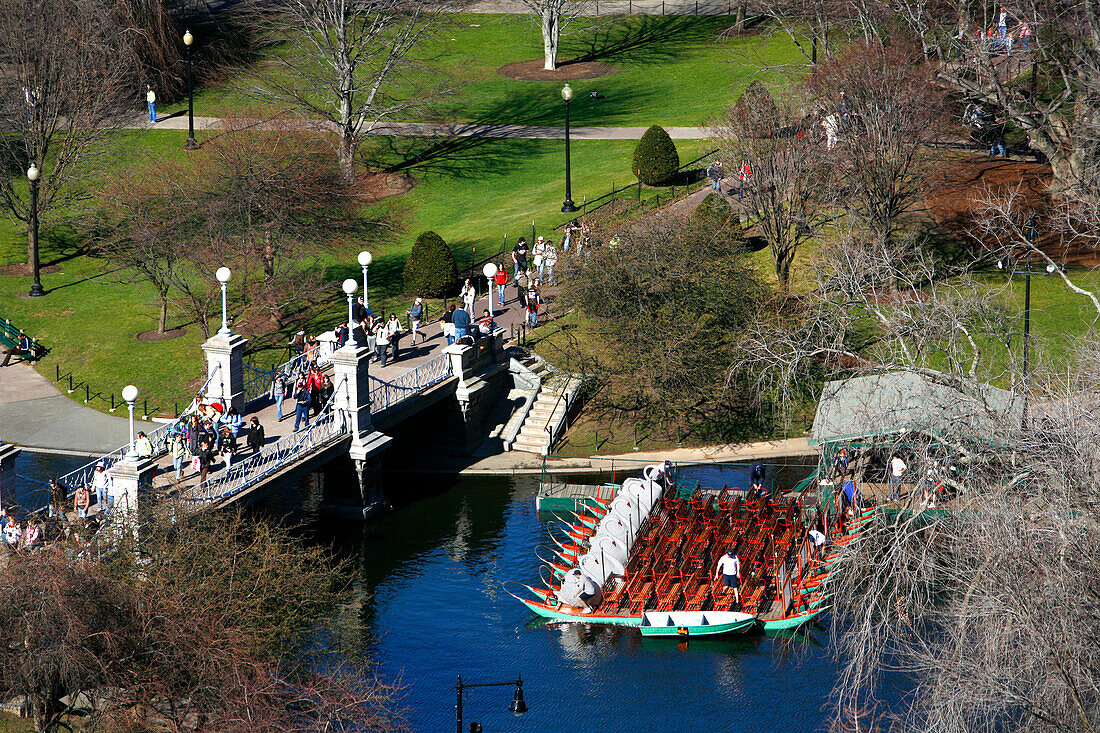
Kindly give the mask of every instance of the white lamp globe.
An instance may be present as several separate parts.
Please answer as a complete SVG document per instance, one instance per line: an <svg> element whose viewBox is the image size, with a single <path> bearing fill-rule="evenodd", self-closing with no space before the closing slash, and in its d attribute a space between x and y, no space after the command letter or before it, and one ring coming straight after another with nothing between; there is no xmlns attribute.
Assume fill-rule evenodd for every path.
<svg viewBox="0 0 1100 733"><path fill-rule="evenodd" d="M568 83L562 89L561 93L563 100L567 102L571 100L573 96L573 91Z"/></svg>
<svg viewBox="0 0 1100 733"><path fill-rule="evenodd" d="M357 258L358 262L361 266L366 267L370 265L373 259L371 253L367 251L363 251L359 253Z"/></svg>
<svg viewBox="0 0 1100 733"><path fill-rule="evenodd" d="M350 278L344 280L342 284L342 288L343 292L349 296L356 292L358 288L358 284L357 280Z"/></svg>
<svg viewBox="0 0 1100 733"><path fill-rule="evenodd" d="M27 177L32 183L38 180L40 176L40 172L38 167L33 164L27 169Z"/></svg>
<svg viewBox="0 0 1100 733"><path fill-rule="evenodd" d="M128 403L131 403L135 401L138 395L138 388L133 385L128 385L122 389L122 394L123 400Z"/></svg>
<svg viewBox="0 0 1100 733"><path fill-rule="evenodd" d="M231 277L231 270L228 268L223 266L216 271L215 276L218 281L223 284L228 283Z"/></svg>
<svg viewBox="0 0 1100 733"><path fill-rule="evenodd" d="M490 262L485 264L483 268L483 272L484 276L488 279L492 279L498 272L498 268L495 264Z"/></svg>
<svg viewBox="0 0 1100 733"><path fill-rule="evenodd" d="M183 41L186 46L192 46L194 38L190 31L186 30L183 36Z"/></svg>

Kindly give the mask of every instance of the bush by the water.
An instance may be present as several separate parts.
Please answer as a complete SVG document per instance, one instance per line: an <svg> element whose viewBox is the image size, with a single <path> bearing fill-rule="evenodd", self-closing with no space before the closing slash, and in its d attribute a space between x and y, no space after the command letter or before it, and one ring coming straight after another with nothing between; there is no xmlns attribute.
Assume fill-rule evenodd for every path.
<svg viewBox="0 0 1100 733"><path fill-rule="evenodd" d="M670 180L676 173L680 165L678 153L672 139L662 127L654 125L645 132L634 151L633 166L634 172L641 182L647 185L660 185Z"/></svg>
<svg viewBox="0 0 1100 733"><path fill-rule="evenodd" d="M702 232L708 236L713 236L719 241L734 249L742 249L745 245L744 237L740 224L739 216L724 196L716 192L712 192L704 198L690 216L691 223L701 228Z"/></svg>
<svg viewBox="0 0 1100 733"><path fill-rule="evenodd" d="M403 276L406 291L426 297L439 298L451 294L457 285L458 273L456 261L452 252L444 240L433 231L424 231L415 241L405 266Z"/></svg>

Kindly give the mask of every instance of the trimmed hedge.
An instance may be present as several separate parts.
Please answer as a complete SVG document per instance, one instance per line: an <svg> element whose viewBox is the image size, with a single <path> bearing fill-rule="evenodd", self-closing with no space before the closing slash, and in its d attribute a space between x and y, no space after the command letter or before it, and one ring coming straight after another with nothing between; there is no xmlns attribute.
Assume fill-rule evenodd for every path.
<svg viewBox="0 0 1100 733"><path fill-rule="evenodd" d="M445 241L434 231L425 231L418 236L407 259L403 274L406 291L423 297L440 298L453 293L457 285L458 273L455 257Z"/></svg>
<svg viewBox="0 0 1100 733"><path fill-rule="evenodd" d="M662 127L654 125L646 131L635 149L633 161L633 169L635 174L643 184L654 186L663 184L671 179L678 170L680 163L678 153L672 139Z"/></svg>

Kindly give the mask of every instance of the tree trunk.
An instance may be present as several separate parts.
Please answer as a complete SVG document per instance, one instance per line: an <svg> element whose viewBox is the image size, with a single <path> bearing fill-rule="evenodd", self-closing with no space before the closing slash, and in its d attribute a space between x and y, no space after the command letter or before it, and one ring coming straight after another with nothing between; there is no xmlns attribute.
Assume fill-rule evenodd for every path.
<svg viewBox="0 0 1100 733"><path fill-rule="evenodd" d="M166 333L166 323L168 308L168 300L167 289L161 289L158 293L161 303L160 311L159 315L157 332L161 334Z"/></svg>
<svg viewBox="0 0 1100 733"><path fill-rule="evenodd" d="M776 274L781 293L785 295L789 294L789 282L790 270L794 255L794 248L789 246L778 247L774 245L772 248Z"/></svg>
<svg viewBox="0 0 1100 733"><path fill-rule="evenodd" d="M552 71L557 69L557 59L560 25L560 9L554 7L543 10L541 17L542 34L544 43L544 69Z"/></svg>
<svg viewBox="0 0 1100 733"><path fill-rule="evenodd" d="M746 6L745 2L738 2L736 11L734 27L736 33L740 34L744 32L746 16Z"/></svg>
<svg viewBox="0 0 1100 733"><path fill-rule="evenodd" d="M269 283L274 275L274 270L275 250L271 243L271 236L270 231L266 231L263 252L264 278L264 283Z"/></svg>

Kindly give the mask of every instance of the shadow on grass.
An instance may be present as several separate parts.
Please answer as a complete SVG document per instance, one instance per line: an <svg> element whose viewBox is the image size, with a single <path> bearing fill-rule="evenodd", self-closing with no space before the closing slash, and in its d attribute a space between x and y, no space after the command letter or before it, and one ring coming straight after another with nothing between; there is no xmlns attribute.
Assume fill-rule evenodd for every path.
<svg viewBox="0 0 1100 733"><path fill-rule="evenodd" d="M523 137L522 131L507 137L473 137L421 138L407 137L375 138L376 148L367 157L388 172L433 173L463 179L479 179L507 173L534 153L540 145L540 141ZM491 126L531 125L557 127L564 125L564 105L556 89L545 94L532 96L529 89L518 89L478 110L473 124ZM576 98L570 107L571 125L580 125L598 122L604 123L656 102L656 91L639 86L624 89L621 85L613 95L597 98ZM453 118L454 112L442 109L437 112L440 119ZM501 140L509 140L510 144L499 144Z"/></svg>
<svg viewBox="0 0 1100 733"><path fill-rule="evenodd" d="M716 40L716 28L714 19L683 16L640 15L627 18L618 22L598 25L588 33L570 37L563 45L563 56L572 55L571 61L598 61L621 64L658 64L676 60L689 48Z"/></svg>

